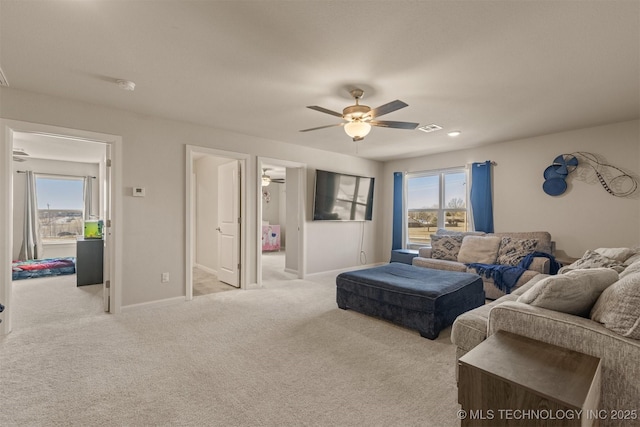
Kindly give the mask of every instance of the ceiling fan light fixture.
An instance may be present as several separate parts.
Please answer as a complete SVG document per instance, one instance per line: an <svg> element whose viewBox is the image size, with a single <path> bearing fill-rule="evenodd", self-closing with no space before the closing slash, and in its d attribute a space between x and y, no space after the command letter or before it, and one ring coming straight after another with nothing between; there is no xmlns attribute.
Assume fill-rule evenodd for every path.
<svg viewBox="0 0 640 427"><path fill-rule="evenodd" d="M263 187L268 186L270 185L271 181L270 177L268 175L264 174L263 176L262 174L262 184L261 184Z"/></svg>
<svg viewBox="0 0 640 427"><path fill-rule="evenodd" d="M368 135L371 129L371 125L369 123L361 121L353 121L344 125L344 129L346 134L351 137L355 141L361 140Z"/></svg>

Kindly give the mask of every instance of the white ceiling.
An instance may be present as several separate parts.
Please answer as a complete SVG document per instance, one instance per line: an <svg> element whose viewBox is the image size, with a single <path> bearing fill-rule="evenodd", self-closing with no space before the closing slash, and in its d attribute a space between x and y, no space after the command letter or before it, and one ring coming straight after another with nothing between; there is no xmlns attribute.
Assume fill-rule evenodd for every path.
<svg viewBox="0 0 640 427"><path fill-rule="evenodd" d="M387 115L382 119L438 124L445 129L434 133L376 128L357 146L357 156L382 160L446 151L638 118L640 113L640 1L270 1L59 1L0 1L0 65L11 87L215 127L274 140L356 155L355 143L338 127L303 133L298 130L340 122L339 118L305 108L313 104L337 111L352 103L346 88L357 86L365 90L363 103L375 107L399 98L410 106ZM137 84L134 92L123 91L114 82L125 78ZM451 130L462 130L462 135L454 139L445 134Z"/></svg>

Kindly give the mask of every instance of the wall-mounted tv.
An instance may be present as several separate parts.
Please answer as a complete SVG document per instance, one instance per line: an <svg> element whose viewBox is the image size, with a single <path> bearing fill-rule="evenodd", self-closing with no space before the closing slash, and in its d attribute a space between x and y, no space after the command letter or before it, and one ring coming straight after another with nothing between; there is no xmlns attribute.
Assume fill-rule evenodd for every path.
<svg viewBox="0 0 640 427"><path fill-rule="evenodd" d="M313 214L313 220L344 221L372 221L373 198L374 192L374 178L343 174L316 169Z"/></svg>

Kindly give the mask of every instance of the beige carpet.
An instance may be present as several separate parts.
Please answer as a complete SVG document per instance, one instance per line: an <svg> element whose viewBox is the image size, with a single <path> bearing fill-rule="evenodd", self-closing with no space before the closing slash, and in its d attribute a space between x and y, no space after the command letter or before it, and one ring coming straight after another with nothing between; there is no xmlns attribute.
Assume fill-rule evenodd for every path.
<svg viewBox="0 0 640 427"><path fill-rule="evenodd" d="M272 281L257 289L212 294L166 307L148 308L116 315L103 314L100 309L99 286L75 288L73 277L43 284L14 282L15 332L0 339L0 424L10 426L150 426L456 426L457 394L454 376L454 350L447 328L435 342L420 337L417 332L353 312L337 309L335 302L335 276L327 275L304 280Z"/></svg>

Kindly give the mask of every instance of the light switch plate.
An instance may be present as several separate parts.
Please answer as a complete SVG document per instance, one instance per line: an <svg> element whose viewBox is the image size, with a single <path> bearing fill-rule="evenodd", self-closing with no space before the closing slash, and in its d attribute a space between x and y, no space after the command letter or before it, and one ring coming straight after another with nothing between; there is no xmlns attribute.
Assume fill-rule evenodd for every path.
<svg viewBox="0 0 640 427"><path fill-rule="evenodd" d="M136 197L144 197L145 195L145 188L143 187L133 187L133 196Z"/></svg>

